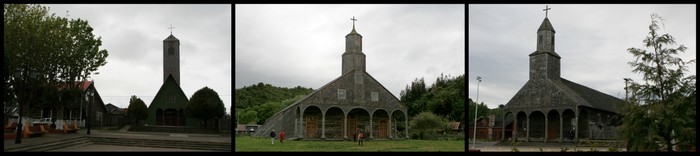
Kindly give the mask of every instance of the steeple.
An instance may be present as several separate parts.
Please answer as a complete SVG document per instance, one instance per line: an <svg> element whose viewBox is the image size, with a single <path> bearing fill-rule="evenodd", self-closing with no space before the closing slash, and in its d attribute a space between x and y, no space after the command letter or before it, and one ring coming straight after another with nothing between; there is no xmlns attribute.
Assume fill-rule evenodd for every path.
<svg viewBox="0 0 700 156"><path fill-rule="evenodd" d="M554 53L555 34L556 32L553 27L548 18L546 17L545 17L537 32L538 36L537 45L537 51L542 52L549 52Z"/></svg>
<svg viewBox="0 0 700 156"><path fill-rule="evenodd" d="M180 81L180 69L179 54L180 50L179 46L180 44L179 39L178 39L174 36L172 34L167 37L167 38L163 40L163 82L167 81L168 76L172 74L172 76L179 86L181 84Z"/></svg>
<svg viewBox="0 0 700 156"><path fill-rule="evenodd" d="M536 51L530 54L530 80L536 80L547 79L559 81L560 77L560 61L561 57L555 52L555 31L547 16L543 21L539 27L537 31L537 44ZM547 7L542 11L547 11L551 9Z"/></svg>
<svg viewBox="0 0 700 156"><path fill-rule="evenodd" d="M365 55L362 51L362 36L356 32L354 22L358 20L353 17L353 18L349 19L353 21L353 28L350 33L345 36L346 40L346 46L345 51L342 55L342 71L341 75L346 73L354 69L365 71Z"/></svg>

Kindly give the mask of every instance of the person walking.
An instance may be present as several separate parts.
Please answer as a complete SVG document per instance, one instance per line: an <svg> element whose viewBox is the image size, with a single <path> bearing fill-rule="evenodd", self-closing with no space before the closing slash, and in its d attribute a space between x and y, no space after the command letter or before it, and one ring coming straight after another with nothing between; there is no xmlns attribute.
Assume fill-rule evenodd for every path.
<svg viewBox="0 0 700 156"><path fill-rule="evenodd" d="M274 129L273 129L270 134L271 139L271 143L274 144L274 142L276 135L274 131Z"/></svg>
<svg viewBox="0 0 700 156"><path fill-rule="evenodd" d="M353 142L357 142L356 137L357 139L357 131L353 131L353 136L352 134L353 140Z"/></svg>
<svg viewBox="0 0 700 156"><path fill-rule="evenodd" d="M364 136L362 132L363 131L360 131L358 137L359 140L358 145L363 146L363 140Z"/></svg>
<svg viewBox="0 0 700 156"><path fill-rule="evenodd" d="M283 143L284 137L285 136L284 131L280 131L280 143Z"/></svg>

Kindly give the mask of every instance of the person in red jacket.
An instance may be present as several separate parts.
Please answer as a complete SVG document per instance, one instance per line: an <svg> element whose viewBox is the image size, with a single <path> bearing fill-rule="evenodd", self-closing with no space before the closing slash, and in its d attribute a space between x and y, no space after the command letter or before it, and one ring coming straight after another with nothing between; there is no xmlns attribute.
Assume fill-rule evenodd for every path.
<svg viewBox="0 0 700 156"><path fill-rule="evenodd" d="M363 140L364 136L362 131L360 131L359 134L358 139L359 137L359 141L358 143L361 147L363 144Z"/></svg>
<svg viewBox="0 0 700 156"><path fill-rule="evenodd" d="M279 133L280 139L280 143L283 143L284 137L285 136L284 131L280 131L280 135Z"/></svg>

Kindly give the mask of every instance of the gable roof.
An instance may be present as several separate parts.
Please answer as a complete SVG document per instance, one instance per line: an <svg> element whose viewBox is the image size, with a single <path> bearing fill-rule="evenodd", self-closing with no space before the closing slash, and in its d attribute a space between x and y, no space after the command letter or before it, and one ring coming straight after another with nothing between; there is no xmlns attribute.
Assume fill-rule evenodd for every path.
<svg viewBox="0 0 700 156"><path fill-rule="evenodd" d="M623 106L623 102L622 100L612 96L590 88L573 82L563 78L561 78L561 84L570 89L569 93L581 98L574 98L574 102L575 101L580 105L586 106L591 108L595 108L611 112L620 113Z"/></svg>
<svg viewBox="0 0 700 156"><path fill-rule="evenodd" d="M160 98L158 97L165 96L163 95L164 93L162 92L165 92L166 86L175 86L176 90L175 91L179 96L183 96L186 101L188 101L188 99L186 95L182 89L177 83L172 75L173 74L169 74L167 79L166 80L161 86L155 96L151 102L148 106L149 110L153 104Z"/></svg>

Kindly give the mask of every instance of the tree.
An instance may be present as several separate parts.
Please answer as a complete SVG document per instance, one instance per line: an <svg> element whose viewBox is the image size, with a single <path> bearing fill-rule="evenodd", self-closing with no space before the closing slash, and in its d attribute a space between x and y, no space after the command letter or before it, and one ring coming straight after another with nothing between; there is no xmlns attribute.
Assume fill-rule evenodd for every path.
<svg viewBox="0 0 700 156"><path fill-rule="evenodd" d="M141 99L134 95L132 95L129 102L128 111L127 116L135 122L133 123L139 125L139 121L144 120L148 117L148 109L144 102Z"/></svg>
<svg viewBox="0 0 700 156"><path fill-rule="evenodd" d="M78 88L76 81L84 81L100 67L106 65L107 50L99 50L101 39L92 34L93 29L86 20L61 18L48 13L48 8L40 5L16 4L4 4L4 51L3 59L4 65L3 78L6 83L5 90L9 91L8 87L19 90L26 88L32 88L53 87L62 82L72 84L71 88ZM11 77L16 70L22 71L35 70L38 74L34 82L41 82L18 88L17 81L10 81ZM27 108L28 103L22 105ZM10 102L7 97L5 102ZM64 111L58 111L59 115Z"/></svg>
<svg viewBox="0 0 700 156"><path fill-rule="evenodd" d="M206 87L198 90L191 96L190 100L185 107L185 111L188 117L195 118L203 121L205 128L207 125L207 121L210 119L222 118L225 113L225 107L217 92L210 88Z"/></svg>
<svg viewBox="0 0 700 156"><path fill-rule="evenodd" d="M421 136L422 137L424 133L436 130L445 128L448 125L447 120L442 117L438 116L431 112L421 112L421 113L414 117L412 119L410 123L411 129L412 130L419 132L419 136Z"/></svg>
<svg viewBox="0 0 700 156"><path fill-rule="evenodd" d="M406 89L401 91L400 99L403 103L407 105L408 109L408 115L410 116L414 116L424 110L425 110L426 106L426 102L425 100L421 100L425 93L427 93L427 89L423 78L420 79L416 78L411 84L406 86Z"/></svg>
<svg viewBox="0 0 700 156"><path fill-rule="evenodd" d="M256 111L252 110L248 110L246 111L240 115L239 123L242 124L257 124L258 117L257 116L258 113Z"/></svg>
<svg viewBox="0 0 700 156"><path fill-rule="evenodd" d="M695 127L696 105L695 100L696 94L695 75L686 76L689 64L695 63L694 59L686 62L677 56L679 52L684 52L687 48L682 45L676 48L669 48L676 43L674 38L668 34L659 34L659 23L663 24L663 18L656 14L652 14L649 36L644 39L645 47L653 48L653 52L637 48L630 48L626 50L637 59L633 62L629 62L635 73L642 74L644 83L632 82L630 86L632 95L631 102L627 103L622 126L622 134L628 145L627 150L632 151L659 150L659 144L664 144L667 151L672 151L673 146L679 144L691 144L695 147Z"/></svg>
<svg viewBox="0 0 700 156"><path fill-rule="evenodd" d="M477 105L470 97L469 100L469 110L468 114L471 114L469 115L468 116L468 123L469 125L473 125L474 123L474 115L475 107L477 107ZM487 117L485 116L489 115L491 110L486 105L485 103L481 102L482 103L478 104L478 113L477 117L480 118Z"/></svg>

